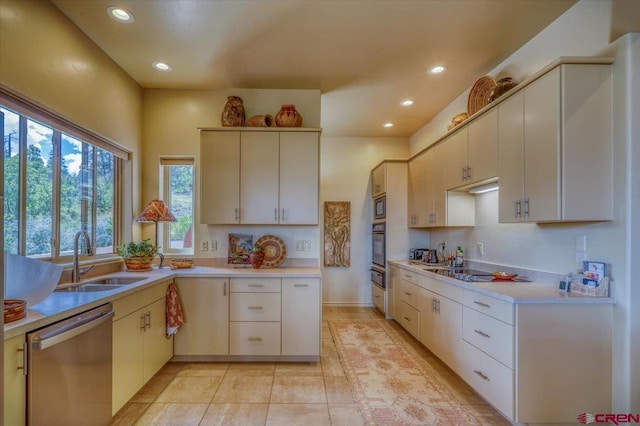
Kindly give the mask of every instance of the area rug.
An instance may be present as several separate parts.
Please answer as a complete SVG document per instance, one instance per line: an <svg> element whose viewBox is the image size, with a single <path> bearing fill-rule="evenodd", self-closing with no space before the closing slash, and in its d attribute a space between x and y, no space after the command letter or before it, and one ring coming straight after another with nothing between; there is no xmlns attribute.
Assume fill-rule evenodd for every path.
<svg viewBox="0 0 640 426"><path fill-rule="evenodd" d="M426 363L407 342L402 339L385 320L329 320L329 327L334 340L350 386L366 423L372 425L476 425L481 424L463 405L459 403L437 378L430 374Z"/></svg>

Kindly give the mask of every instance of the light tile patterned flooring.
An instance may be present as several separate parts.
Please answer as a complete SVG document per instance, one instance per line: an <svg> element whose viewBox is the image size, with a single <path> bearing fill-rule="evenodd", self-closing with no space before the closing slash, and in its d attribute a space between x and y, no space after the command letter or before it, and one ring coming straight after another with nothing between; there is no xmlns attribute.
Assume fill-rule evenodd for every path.
<svg viewBox="0 0 640 426"><path fill-rule="evenodd" d="M342 425L355 426L362 425L363 421L352 395L327 324L327 320L338 319L378 319L383 317L374 308L336 307L324 307L323 312L322 347L321 363L167 363L113 419L112 425L243 425L305 425ZM397 331L433 368L441 380L461 404L465 404L483 424L509 424L454 373L398 325L391 321Z"/></svg>

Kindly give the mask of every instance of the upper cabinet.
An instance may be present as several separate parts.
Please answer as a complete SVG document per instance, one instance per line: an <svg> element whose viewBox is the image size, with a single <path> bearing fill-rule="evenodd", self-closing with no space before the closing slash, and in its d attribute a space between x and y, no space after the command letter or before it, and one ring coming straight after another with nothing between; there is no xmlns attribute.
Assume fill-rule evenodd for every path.
<svg viewBox="0 0 640 426"><path fill-rule="evenodd" d="M294 131L254 130L211 130L201 130L201 149L200 222L207 224L317 225L318 221L319 165L319 131L306 129Z"/></svg>
<svg viewBox="0 0 640 426"><path fill-rule="evenodd" d="M476 183L496 177L498 173L497 164L497 148L498 116L497 111L493 109L485 113L443 141L446 147L446 189L452 189Z"/></svg>
<svg viewBox="0 0 640 426"><path fill-rule="evenodd" d="M376 198L386 193L386 163L382 163L374 169L373 169L371 173L372 191L372 198Z"/></svg>
<svg viewBox="0 0 640 426"><path fill-rule="evenodd" d="M499 204L499 222L547 222L612 220L612 94L611 67L607 64L562 64L552 69L498 105L498 163L500 191Z"/></svg>

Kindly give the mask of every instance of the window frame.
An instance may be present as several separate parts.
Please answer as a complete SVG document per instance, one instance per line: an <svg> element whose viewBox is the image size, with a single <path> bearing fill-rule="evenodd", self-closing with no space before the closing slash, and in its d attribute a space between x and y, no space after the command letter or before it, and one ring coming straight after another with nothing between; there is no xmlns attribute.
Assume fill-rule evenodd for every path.
<svg viewBox="0 0 640 426"><path fill-rule="evenodd" d="M18 209L18 244L17 251L19 255L26 256L27 244L26 226L27 208L27 177L26 168L27 162L26 147L28 142L27 133L27 124L29 120L51 128L53 133L52 138L53 167L52 178L51 234L50 253L39 255L29 255L29 257L56 262L70 260L73 254L60 255L60 229L61 183L60 168L62 160L62 134L67 135L93 147L92 152L92 181L94 201L90 210L85 212L90 218L91 227L90 234L93 248L96 249L97 225L97 148L113 155L113 196L112 205L113 241L111 253L96 254L95 259L113 257L123 234L121 204L123 177L121 172L130 159L130 151L98 134L80 126L41 105L31 101L0 85L0 107L19 115L19 143L20 151Z"/></svg>
<svg viewBox="0 0 640 426"><path fill-rule="evenodd" d="M192 156L161 156L159 162L159 178L160 186L159 191L160 199L165 201L171 212L172 208L170 201L168 203L170 191L170 173L166 173L169 166L192 166L192 195L191 199L192 211L192 248L177 249L171 248L170 235L169 227L171 226L171 222L158 222L159 243L163 254L174 255L195 255L195 207L196 192L195 183L196 179L195 158Z"/></svg>

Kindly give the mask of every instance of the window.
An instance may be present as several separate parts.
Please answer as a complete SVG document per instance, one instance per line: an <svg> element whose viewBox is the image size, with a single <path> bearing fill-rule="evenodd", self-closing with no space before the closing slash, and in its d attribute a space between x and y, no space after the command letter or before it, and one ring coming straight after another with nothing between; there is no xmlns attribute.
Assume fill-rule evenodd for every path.
<svg viewBox="0 0 640 426"><path fill-rule="evenodd" d="M194 196L194 158L161 158L160 163L161 182L163 186L161 192L161 197L175 217L177 222L163 222L162 251L167 254L172 253L193 254Z"/></svg>
<svg viewBox="0 0 640 426"><path fill-rule="evenodd" d="M119 158L104 148L109 144L105 141L95 144L95 136L82 137L82 131L69 124L62 123L54 116L49 117L41 110L31 110L29 105L19 105L13 100L8 108L0 104L0 110L4 117L3 137L4 183L5 196L4 241L5 250L10 253L52 260L72 255L73 240L77 231L84 230L89 233L97 254L113 254L116 231L115 226L116 169ZM8 99L1 98L2 104Z"/></svg>

